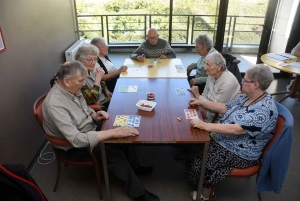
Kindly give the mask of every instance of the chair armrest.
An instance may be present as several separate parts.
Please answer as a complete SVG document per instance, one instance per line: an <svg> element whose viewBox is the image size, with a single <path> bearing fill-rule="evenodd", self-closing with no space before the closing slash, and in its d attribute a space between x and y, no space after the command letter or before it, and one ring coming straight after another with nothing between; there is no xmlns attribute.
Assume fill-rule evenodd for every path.
<svg viewBox="0 0 300 201"><path fill-rule="evenodd" d="M100 103L96 103L96 104L87 105L90 107L94 110L97 111L101 111L102 109L100 105L98 104Z"/></svg>
<svg viewBox="0 0 300 201"><path fill-rule="evenodd" d="M60 139L54 138L50 136L47 134L45 134L46 139L51 143L56 145L65 146L71 146L70 142L65 139Z"/></svg>

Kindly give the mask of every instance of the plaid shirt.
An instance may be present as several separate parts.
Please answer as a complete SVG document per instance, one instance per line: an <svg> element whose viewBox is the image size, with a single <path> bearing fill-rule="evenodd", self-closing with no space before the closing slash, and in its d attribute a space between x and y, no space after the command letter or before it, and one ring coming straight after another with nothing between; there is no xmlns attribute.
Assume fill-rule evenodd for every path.
<svg viewBox="0 0 300 201"><path fill-rule="evenodd" d="M55 138L62 139L66 139L73 145L68 147L64 146L55 146L55 147L66 151L67 150L74 147L80 148L85 147L90 147L91 152L95 146L99 143L97 132L95 131L96 127L91 116L91 114L95 111L88 107L82 93L75 95L72 94L63 89L57 82L51 89L48 94L43 104L43 126L47 134Z"/></svg>

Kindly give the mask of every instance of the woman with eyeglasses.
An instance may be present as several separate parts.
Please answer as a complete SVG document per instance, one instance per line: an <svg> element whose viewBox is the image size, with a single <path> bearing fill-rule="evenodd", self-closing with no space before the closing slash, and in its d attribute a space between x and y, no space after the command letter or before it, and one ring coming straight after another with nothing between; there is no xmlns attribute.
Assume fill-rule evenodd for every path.
<svg viewBox="0 0 300 201"><path fill-rule="evenodd" d="M197 99L205 101L216 102L226 103L234 98L239 94L240 90L240 84L236 78L231 72L227 70L226 65L225 59L223 57L219 52L216 51L206 56L204 71L205 70L207 75L208 75L205 87L203 92L200 96L198 86L194 86L188 90L193 93L194 97ZM205 122L211 122L215 116L215 112L211 110L201 107L201 113L203 118ZM221 118L220 114L217 119Z"/></svg>
<svg viewBox="0 0 300 201"><path fill-rule="evenodd" d="M88 72L88 74L85 80L86 85L82 87L81 91L88 104L93 104L98 102L101 106L104 111L107 111L112 94L108 89L104 81L102 81L102 78L105 72L102 68L95 67L95 65L97 61L97 57L99 53L99 51L97 47L93 45L84 45L80 47L79 48L75 55L75 60L79 61L80 62L87 68Z"/></svg>
<svg viewBox="0 0 300 201"><path fill-rule="evenodd" d="M106 82L107 87L110 92L113 92L117 81L119 77L120 73L127 71L128 67L124 65L122 65L118 70L111 61L108 56L108 47L104 38L102 37L96 37L91 40L91 44L95 46L99 49L99 54L97 57L97 65L99 64L103 69L105 73L102 78L102 80Z"/></svg>
<svg viewBox="0 0 300 201"><path fill-rule="evenodd" d="M205 169L204 183L202 187L201 196L202 200L208 200L210 194L211 186L217 183L226 177L231 172L233 168L245 168L258 164L261 155L264 148L271 138L277 122L278 112L274 101L271 96L266 91L273 79L273 74L268 66L261 64L257 64L247 70L242 83L242 89L243 93L227 103L212 102L193 98L189 100L189 105L199 105L224 115L217 124L211 123L207 123L199 119L191 121L191 126L197 128L209 131L211 139L208 152L208 156ZM188 174L188 180L197 186L200 176L203 151L203 147L199 146L195 146L187 148L186 159L186 166ZM191 196L195 201L197 195L196 191L192 191Z"/></svg>

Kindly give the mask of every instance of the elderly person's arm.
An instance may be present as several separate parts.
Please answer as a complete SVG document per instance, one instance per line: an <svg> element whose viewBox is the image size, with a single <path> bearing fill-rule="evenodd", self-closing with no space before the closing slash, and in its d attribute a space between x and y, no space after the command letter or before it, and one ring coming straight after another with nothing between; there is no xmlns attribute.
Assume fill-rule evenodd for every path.
<svg viewBox="0 0 300 201"><path fill-rule="evenodd" d="M140 60L140 57L143 57L144 53L142 50L142 43L130 56L130 58L136 60Z"/></svg>
<svg viewBox="0 0 300 201"><path fill-rule="evenodd" d="M300 42L292 49L291 54L298 57L300 56Z"/></svg>
<svg viewBox="0 0 300 201"><path fill-rule="evenodd" d="M106 83L103 81L101 81L101 86L104 94L106 94L106 95L109 99L109 101L112 96L112 94L108 89Z"/></svg>
<svg viewBox="0 0 300 201"><path fill-rule="evenodd" d="M199 119L195 119L191 121L191 123L192 127L201 129L215 133L219 133L229 135L236 135L247 134L247 133L240 125L236 124L223 124L207 123Z"/></svg>
<svg viewBox="0 0 300 201"><path fill-rule="evenodd" d="M47 113L48 113L47 117L56 124L57 128L62 135L71 143L73 147L79 148L86 147L90 147L91 152L95 146L100 142L109 139L113 138L117 138L131 136L135 136L139 134L139 133L135 128L126 126L104 131L96 132L98 131L89 131L83 132L79 131L70 118L69 110L57 107L49 107ZM86 118L91 118L90 116Z"/></svg>
<svg viewBox="0 0 300 201"><path fill-rule="evenodd" d="M122 72L126 72L128 68L127 66L123 65L122 65L118 70L111 72L107 74L103 75L102 80L105 81L109 80L115 77L121 73Z"/></svg>
<svg viewBox="0 0 300 201"><path fill-rule="evenodd" d="M167 47L166 47L168 51L167 50L166 57L167 58L176 58L176 54L169 44L170 43L167 43Z"/></svg>
<svg viewBox="0 0 300 201"><path fill-rule="evenodd" d="M197 68L197 63L194 63L190 64L187 68L187 74L189 75L192 70Z"/></svg>
<svg viewBox="0 0 300 201"><path fill-rule="evenodd" d="M86 85L81 88L81 91L88 105L89 104L94 104L98 102L99 96L99 91L101 91L101 80L104 73L103 69L97 68L96 69L96 74L94 84L92 88L90 88Z"/></svg>
<svg viewBox="0 0 300 201"><path fill-rule="evenodd" d="M205 108L216 112L219 113L223 114L227 112L227 109L225 103L215 102L211 102L203 100L199 100L195 98L191 98L188 103L190 104L188 105L194 106L196 105L201 106Z"/></svg>

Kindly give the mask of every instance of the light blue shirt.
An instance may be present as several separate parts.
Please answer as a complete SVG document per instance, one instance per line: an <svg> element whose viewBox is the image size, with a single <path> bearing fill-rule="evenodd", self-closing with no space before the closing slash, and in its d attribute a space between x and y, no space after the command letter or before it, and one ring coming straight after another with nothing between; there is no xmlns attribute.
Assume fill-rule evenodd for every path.
<svg viewBox="0 0 300 201"><path fill-rule="evenodd" d="M247 160L257 160L261 155L263 149L269 141L273 136L273 132L276 127L278 112L274 101L269 93L263 98L257 102L248 106L243 106L248 99L248 97L245 93L225 104L228 111L224 115L222 119L218 120L220 124L237 124L241 126L248 134L235 135L215 134L212 137L214 140L226 149Z"/></svg>

